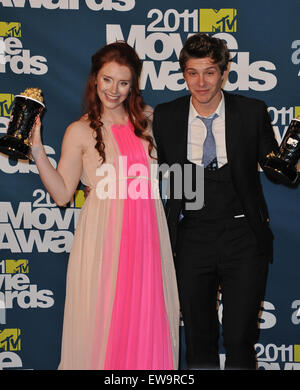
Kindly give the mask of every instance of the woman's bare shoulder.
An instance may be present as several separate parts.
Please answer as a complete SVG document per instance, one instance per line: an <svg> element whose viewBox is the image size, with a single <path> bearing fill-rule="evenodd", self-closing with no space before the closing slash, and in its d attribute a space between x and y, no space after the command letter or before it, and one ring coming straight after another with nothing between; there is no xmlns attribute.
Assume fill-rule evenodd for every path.
<svg viewBox="0 0 300 390"><path fill-rule="evenodd" d="M67 126L65 133L64 139L65 141L70 140L74 145L80 146L85 148L86 147L93 132L93 131L89 125L90 123L87 117L88 116L83 116L77 120L74 121Z"/></svg>
<svg viewBox="0 0 300 390"><path fill-rule="evenodd" d="M72 133L73 136L79 135L78 136L88 133L86 132L92 132L92 130L90 126L90 122L87 116L85 115L83 116L77 120L74 121L67 126L66 133Z"/></svg>

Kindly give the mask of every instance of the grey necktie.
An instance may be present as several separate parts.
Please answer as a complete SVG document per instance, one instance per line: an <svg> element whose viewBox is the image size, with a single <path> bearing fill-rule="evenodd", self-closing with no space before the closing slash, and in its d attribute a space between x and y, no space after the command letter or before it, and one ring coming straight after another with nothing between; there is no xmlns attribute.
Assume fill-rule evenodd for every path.
<svg viewBox="0 0 300 390"><path fill-rule="evenodd" d="M214 136L212 130L212 126L214 119L215 119L219 116L215 113L212 117L207 118L201 117L199 117L203 122L205 125L207 130L207 134L203 145L203 155L202 162L205 168L207 168L213 170L218 169L216 150L216 144Z"/></svg>

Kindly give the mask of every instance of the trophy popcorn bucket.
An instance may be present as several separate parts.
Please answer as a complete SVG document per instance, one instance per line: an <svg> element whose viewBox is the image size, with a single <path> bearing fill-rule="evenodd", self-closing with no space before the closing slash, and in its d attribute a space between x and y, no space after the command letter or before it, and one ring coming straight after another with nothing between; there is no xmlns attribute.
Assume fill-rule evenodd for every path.
<svg viewBox="0 0 300 390"><path fill-rule="evenodd" d="M279 151L276 156L273 152L267 156L266 161L263 168L265 172L269 177L288 185L296 184L297 180L299 176L296 167L297 162L300 158L300 118L298 117L292 120L281 143Z"/></svg>
<svg viewBox="0 0 300 390"><path fill-rule="evenodd" d="M15 160L19 159L32 160L30 144L29 139L28 141L29 134L34 124L36 117L41 114L45 107L41 93L41 90L37 88L29 88L19 95L16 95L13 103L12 112L8 126L7 134L0 138L0 152L4 153Z"/></svg>

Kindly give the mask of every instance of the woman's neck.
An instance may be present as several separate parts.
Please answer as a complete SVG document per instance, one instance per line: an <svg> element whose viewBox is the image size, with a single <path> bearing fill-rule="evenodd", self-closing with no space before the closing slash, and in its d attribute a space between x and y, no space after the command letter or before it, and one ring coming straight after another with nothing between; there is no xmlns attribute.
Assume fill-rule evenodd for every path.
<svg viewBox="0 0 300 390"><path fill-rule="evenodd" d="M123 124L123 125L127 124L128 120L128 115L126 111L124 110L117 112L106 110L105 110L101 116L101 120L105 123L109 125L116 124Z"/></svg>

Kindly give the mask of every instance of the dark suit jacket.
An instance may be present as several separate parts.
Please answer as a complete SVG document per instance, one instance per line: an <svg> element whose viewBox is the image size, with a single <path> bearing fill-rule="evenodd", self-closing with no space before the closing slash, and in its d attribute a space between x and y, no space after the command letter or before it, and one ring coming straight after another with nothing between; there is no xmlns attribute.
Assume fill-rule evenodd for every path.
<svg viewBox="0 0 300 390"><path fill-rule="evenodd" d="M267 154L278 151L278 144L275 138L265 103L259 100L224 92L225 104L225 125L227 158L233 183L238 197L243 207L247 219L257 238L260 249L271 262L272 258L273 236L269 226L269 218L265 200L263 194L259 176L258 163L262 166ZM158 160L160 164L165 163L170 166L175 163L185 164L187 155L187 137L190 94L172 101L158 105L154 110L153 132L157 144ZM169 198L166 204L166 213L172 246L175 249L178 219L183 206L182 200Z"/></svg>

